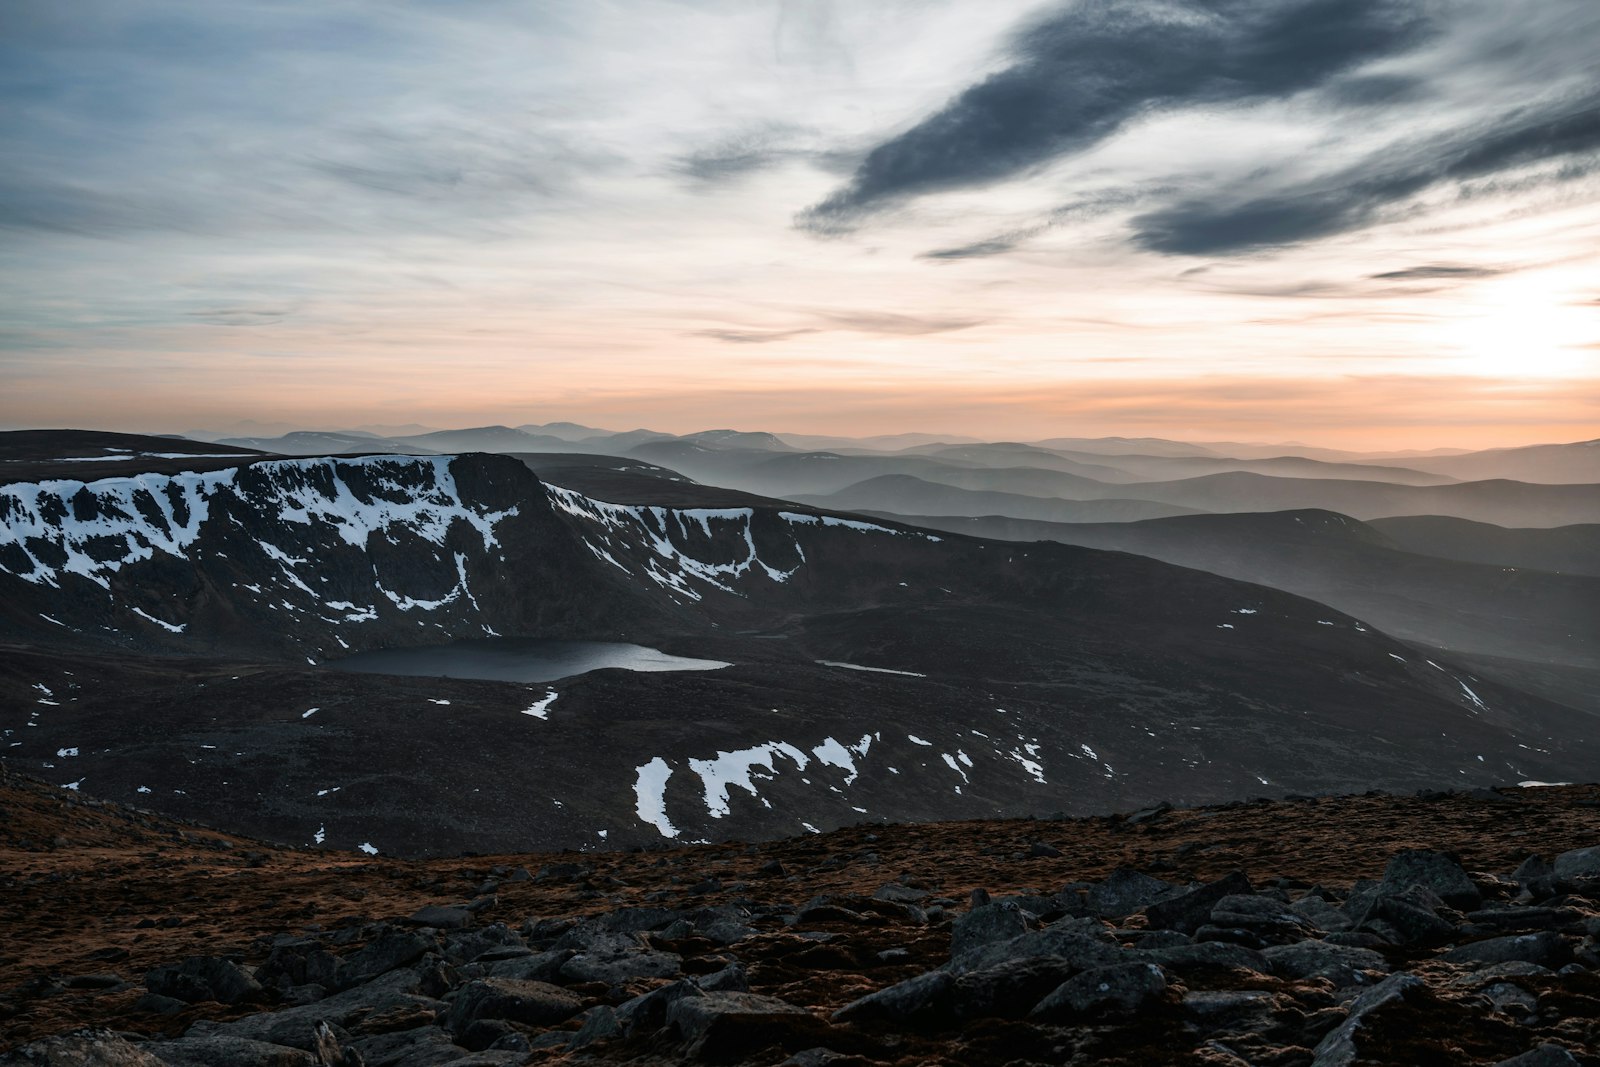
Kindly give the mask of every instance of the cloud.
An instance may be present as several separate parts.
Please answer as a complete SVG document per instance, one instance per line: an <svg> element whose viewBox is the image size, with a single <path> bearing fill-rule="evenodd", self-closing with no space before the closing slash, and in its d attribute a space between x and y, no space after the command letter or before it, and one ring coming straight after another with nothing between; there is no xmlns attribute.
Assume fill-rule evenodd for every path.
<svg viewBox="0 0 1600 1067"><path fill-rule="evenodd" d="M1434 264L1429 264L1368 275L1372 280L1406 280L1469 279L1495 276L1506 272L1498 269Z"/></svg>
<svg viewBox="0 0 1600 1067"><path fill-rule="evenodd" d="M1009 43L1010 65L960 93L940 110L869 151L848 183L800 214L796 224L820 234L847 230L862 217L905 198L1008 180L1056 159L1087 150L1154 112L1286 97L1321 84L1372 59L1413 46L1430 28L1419 3L1402 0L1181 0L1158 4L1143 0L1104 0L1067 7L1025 26Z"/></svg>
<svg viewBox="0 0 1600 1067"><path fill-rule="evenodd" d="M753 173L794 161L806 161L826 165L833 156L814 147L815 131L791 124L772 122L738 132L679 156L672 161L672 169L700 185L720 185L742 179Z"/></svg>
<svg viewBox="0 0 1600 1067"><path fill-rule="evenodd" d="M964 330L985 324L986 319L912 315L869 311L822 311L815 314L818 325L785 329L738 329L718 328L693 331L690 336L703 337L735 344L763 344L786 340L797 336L835 330L901 336L918 336Z"/></svg>
<svg viewBox="0 0 1600 1067"><path fill-rule="evenodd" d="M860 332L914 336L963 330L983 325L986 320L980 319L939 317L856 311L825 313L822 317L842 328Z"/></svg>
<svg viewBox="0 0 1600 1067"><path fill-rule="evenodd" d="M759 330L709 329L691 332L690 336L703 337L734 344L761 344L782 341L793 337L818 332L812 328L799 328L783 330Z"/></svg>
<svg viewBox="0 0 1600 1067"><path fill-rule="evenodd" d="M1133 217L1134 242L1145 250L1174 255L1225 255L1290 245L1368 227L1430 187L1447 182L1462 183L1516 167L1600 151L1600 94L1548 105L1545 111L1525 110L1501 117L1497 122L1457 130L1423 143L1379 152L1353 166L1308 180L1298 187L1237 199L1225 192L1186 199L1156 211ZM1595 162L1585 162L1559 170L1549 180L1567 180L1592 172Z"/></svg>
<svg viewBox="0 0 1600 1067"><path fill-rule="evenodd" d="M1023 241L1043 231L1042 227L1023 230L1004 235L959 246L933 250L920 254L918 258L938 260L951 260L992 257L1014 251Z"/></svg>

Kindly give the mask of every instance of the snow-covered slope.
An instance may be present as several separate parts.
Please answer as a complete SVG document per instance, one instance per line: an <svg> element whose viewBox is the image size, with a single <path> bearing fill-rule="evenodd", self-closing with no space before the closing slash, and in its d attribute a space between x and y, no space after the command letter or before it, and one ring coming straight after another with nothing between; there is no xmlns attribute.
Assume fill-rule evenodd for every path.
<svg viewBox="0 0 1600 1067"><path fill-rule="evenodd" d="M556 580L543 572L579 551L571 536L553 517L536 480L521 464L495 457L386 456L263 461L204 473L144 474L91 481L57 480L0 486L0 581L9 589L5 606L34 605L33 619L113 642L178 648L215 647L229 635L296 648L312 658L346 649L465 636L484 636L529 617L503 594L514 558L517 582ZM396 627L430 630L442 636L396 637Z"/></svg>

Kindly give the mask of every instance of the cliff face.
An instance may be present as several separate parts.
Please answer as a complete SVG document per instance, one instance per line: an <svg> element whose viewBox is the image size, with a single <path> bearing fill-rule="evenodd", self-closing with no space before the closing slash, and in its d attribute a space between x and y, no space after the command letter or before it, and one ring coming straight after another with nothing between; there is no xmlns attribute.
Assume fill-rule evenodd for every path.
<svg viewBox="0 0 1600 1067"><path fill-rule="evenodd" d="M155 651L293 653L317 661L344 651L506 633L571 636L612 628L644 609L612 582L595 582L595 563L553 513L537 478L522 464L495 455L460 457L374 457L274 460L200 473L140 474L88 482L61 480L11 484L0 490L0 566L7 628L19 635Z"/></svg>

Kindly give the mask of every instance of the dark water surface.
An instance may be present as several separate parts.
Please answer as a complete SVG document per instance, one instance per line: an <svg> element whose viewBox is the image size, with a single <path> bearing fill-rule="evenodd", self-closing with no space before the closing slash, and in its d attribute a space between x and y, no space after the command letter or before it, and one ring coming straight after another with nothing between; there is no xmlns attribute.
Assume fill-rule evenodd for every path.
<svg viewBox="0 0 1600 1067"><path fill-rule="evenodd" d="M361 673L528 682L543 682L605 668L618 668L643 672L707 670L730 666L721 661L672 656L644 646L625 643L547 640L523 638L491 638L459 641L441 645L362 652L324 665L331 669Z"/></svg>

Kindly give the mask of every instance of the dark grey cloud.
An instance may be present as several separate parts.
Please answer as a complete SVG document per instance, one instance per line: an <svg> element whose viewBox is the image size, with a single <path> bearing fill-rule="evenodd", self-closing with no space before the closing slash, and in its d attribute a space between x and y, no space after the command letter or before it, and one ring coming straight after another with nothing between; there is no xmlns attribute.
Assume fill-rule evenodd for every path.
<svg viewBox="0 0 1600 1067"><path fill-rule="evenodd" d="M1043 227L1035 227L963 245L933 250L920 254L919 258L935 260L957 260L973 258L985 258L1004 254L1013 251L1025 241L1043 231Z"/></svg>
<svg viewBox="0 0 1600 1067"><path fill-rule="evenodd" d="M1480 127L1458 130L1448 136L1383 152L1345 169L1313 179L1299 187L1240 200L1226 193L1190 198L1132 219L1135 243L1150 251L1179 255L1225 255L1294 244L1366 227L1430 187L1447 182L1464 182L1521 166L1600 152L1600 95L1553 105L1540 112L1521 111ZM1591 172L1595 162L1585 161L1566 168L1557 178L1570 178Z"/></svg>
<svg viewBox="0 0 1600 1067"><path fill-rule="evenodd" d="M1052 160L1089 149L1136 120L1157 111L1282 98L1319 85L1370 60L1413 46L1430 31L1419 0L1178 0L1158 5L1144 0L1101 0L1071 6L1036 21L1014 36L1008 49L1012 64L959 94L939 111L869 151L847 184L797 217L797 224L822 234L848 229L857 218L901 199L951 189L980 186L1017 176Z"/></svg>
<svg viewBox="0 0 1600 1067"><path fill-rule="evenodd" d="M1492 268L1429 264L1372 274L1367 277L1374 280L1410 280L1469 279L1495 276L1505 272L1501 270Z"/></svg>

